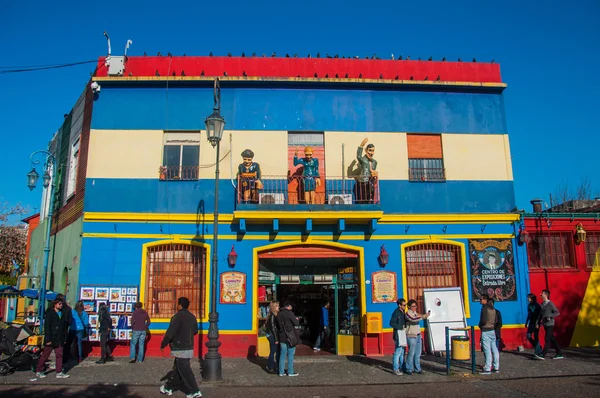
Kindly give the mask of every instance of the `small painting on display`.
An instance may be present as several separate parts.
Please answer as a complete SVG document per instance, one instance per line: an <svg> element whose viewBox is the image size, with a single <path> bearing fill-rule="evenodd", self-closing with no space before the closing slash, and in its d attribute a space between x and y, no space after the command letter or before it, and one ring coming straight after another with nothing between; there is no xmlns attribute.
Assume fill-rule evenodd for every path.
<svg viewBox="0 0 600 398"><path fill-rule="evenodd" d="M132 303L127 303L125 307L125 312L131 312L133 311L132 307Z"/></svg>
<svg viewBox="0 0 600 398"><path fill-rule="evenodd" d="M130 329L128 330L127 331L127 340L131 340L132 336L132 330Z"/></svg>
<svg viewBox="0 0 600 398"><path fill-rule="evenodd" d="M90 315L89 318L89 323L90 327L94 329L98 327L98 315Z"/></svg>
<svg viewBox="0 0 600 398"><path fill-rule="evenodd" d="M89 312L93 312L94 310L94 306L95 302L93 301L84 301L83 303L84 307L84 311Z"/></svg>
<svg viewBox="0 0 600 398"><path fill-rule="evenodd" d="M113 327L117 327L118 326L118 322L119 318L118 316L111 315L110 318L111 316L112 325Z"/></svg>
<svg viewBox="0 0 600 398"><path fill-rule="evenodd" d="M117 313L118 312L124 312L125 310L125 304L123 303L118 303Z"/></svg>
<svg viewBox="0 0 600 398"><path fill-rule="evenodd" d="M121 302L121 288L110 288L110 301L113 302Z"/></svg>
<svg viewBox="0 0 600 398"><path fill-rule="evenodd" d="M125 297L127 294L127 290L129 289L125 288L121 288L121 296Z"/></svg>
<svg viewBox="0 0 600 398"><path fill-rule="evenodd" d="M108 300L109 294L109 288L105 287L97 287L96 290L95 299L98 300Z"/></svg>
<svg viewBox="0 0 600 398"><path fill-rule="evenodd" d="M132 289L131 287L131 294L135 296L137 296L138 292L137 287L133 287Z"/></svg>
<svg viewBox="0 0 600 398"><path fill-rule="evenodd" d="M132 292L132 288L127 288L127 295L131 295L133 294Z"/></svg>
<svg viewBox="0 0 600 398"><path fill-rule="evenodd" d="M110 339L115 339L115 341L118 337L118 329L111 329L110 332Z"/></svg>
<svg viewBox="0 0 600 398"><path fill-rule="evenodd" d="M132 326L132 316L127 316L127 326L130 327Z"/></svg>
<svg viewBox="0 0 600 398"><path fill-rule="evenodd" d="M114 302L112 303L110 303L110 312L117 312L117 306L118 304Z"/></svg>
<svg viewBox="0 0 600 398"><path fill-rule="evenodd" d="M124 329L120 329L118 339L121 340L127 340L127 330Z"/></svg>
<svg viewBox="0 0 600 398"><path fill-rule="evenodd" d="M80 300L94 300L95 293L95 289L92 287L82 287L80 291Z"/></svg>
<svg viewBox="0 0 600 398"><path fill-rule="evenodd" d="M89 330L88 339L90 341L98 341L99 339L99 337L97 329L91 329Z"/></svg>

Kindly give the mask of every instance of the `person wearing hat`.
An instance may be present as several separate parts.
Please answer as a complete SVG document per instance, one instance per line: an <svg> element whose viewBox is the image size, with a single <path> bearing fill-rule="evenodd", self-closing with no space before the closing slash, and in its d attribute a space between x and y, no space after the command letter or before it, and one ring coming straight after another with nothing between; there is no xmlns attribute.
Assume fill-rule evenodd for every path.
<svg viewBox="0 0 600 398"><path fill-rule="evenodd" d="M313 149L308 146L304 148L305 157L301 159L298 158L298 149L296 148L294 159L294 166L302 165L303 167L302 177L303 181L304 195L306 204L315 204L315 189L321 185L319 170L319 163L317 158L313 158Z"/></svg>
<svg viewBox="0 0 600 398"><path fill-rule="evenodd" d="M359 166L359 174L354 178L356 179L355 192L356 202L359 203L366 204L373 203L375 198L375 185L378 178L377 162L374 158L375 146L371 144L366 145L365 154L363 157L363 149L368 140L366 137L361 143L357 150L357 159Z"/></svg>
<svg viewBox="0 0 600 398"><path fill-rule="evenodd" d="M258 197L257 190L263 190L263 185L261 181L261 172L260 165L253 161L254 153L251 149L246 149L241 154L243 162L238 167L238 173L237 175L239 183L238 183L240 194L241 192L242 203L246 204L249 203L258 203Z"/></svg>

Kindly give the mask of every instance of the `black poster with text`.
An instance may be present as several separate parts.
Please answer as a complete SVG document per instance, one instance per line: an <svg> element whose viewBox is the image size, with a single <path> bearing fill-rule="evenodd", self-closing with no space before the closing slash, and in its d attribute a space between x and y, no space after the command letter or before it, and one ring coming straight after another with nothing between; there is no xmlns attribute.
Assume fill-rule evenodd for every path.
<svg viewBox="0 0 600 398"><path fill-rule="evenodd" d="M513 256L512 241L509 239L503 240L481 239L483 240L469 240L469 250L471 261L471 276L473 292L473 301L479 301L481 295L486 294L496 301L517 301L516 282Z"/></svg>

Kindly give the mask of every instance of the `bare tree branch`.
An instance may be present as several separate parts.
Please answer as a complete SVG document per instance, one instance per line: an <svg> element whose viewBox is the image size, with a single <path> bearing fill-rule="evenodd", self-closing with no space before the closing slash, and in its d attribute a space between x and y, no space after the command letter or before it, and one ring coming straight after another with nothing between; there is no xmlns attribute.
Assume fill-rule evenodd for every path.
<svg viewBox="0 0 600 398"><path fill-rule="evenodd" d="M9 273L13 268L13 260L20 265L24 264L26 252L27 227L20 223L19 217L29 212L21 204L11 205L7 202L0 202L0 272Z"/></svg>

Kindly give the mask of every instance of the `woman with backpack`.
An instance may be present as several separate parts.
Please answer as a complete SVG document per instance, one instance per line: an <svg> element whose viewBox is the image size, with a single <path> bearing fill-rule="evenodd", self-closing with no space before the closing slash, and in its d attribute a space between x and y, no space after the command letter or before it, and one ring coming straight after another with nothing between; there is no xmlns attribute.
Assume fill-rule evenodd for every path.
<svg viewBox="0 0 600 398"><path fill-rule="evenodd" d="M83 301L77 301L75 306L72 310L72 317L73 321L70 326L69 335L69 341L71 345L75 339L77 340L78 358L78 363L81 363L83 360L82 341L88 334L89 326L89 318L88 314L84 310L84 306Z"/></svg>
<svg viewBox="0 0 600 398"><path fill-rule="evenodd" d="M267 371L270 373L274 373L276 370L276 365L279 361L279 332L277 322L277 316L279 313L279 301L271 301L270 306L270 311L268 316L266 320L266 326L267 338L270 344L270 351L268 359Z"/></svg>

